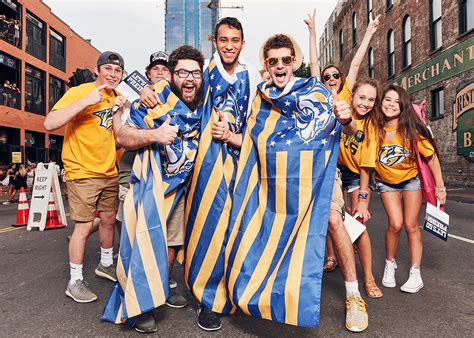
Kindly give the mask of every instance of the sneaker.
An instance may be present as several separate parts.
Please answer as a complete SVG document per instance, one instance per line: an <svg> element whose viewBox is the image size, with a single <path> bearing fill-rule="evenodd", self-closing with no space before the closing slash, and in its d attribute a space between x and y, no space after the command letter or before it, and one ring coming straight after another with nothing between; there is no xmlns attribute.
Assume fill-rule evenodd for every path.
<svg viewBox="0 0 474 338"><path fill-rule="evenodd" d="M79 303L88 303L97 300L97 296L87 287L88 285L85 281L81 280L76 280L74 284L68 284L66 291L66 295L71 298L75 301Z"/></svg>
<svg viewBox="0 0 474 338"><path fill-rule="evenodd" d="M396 268L397 270L397 265L395 259L391 260L392 261L386 260L386 261L383 278L382 281L382 285L389 288L392 288L396 286L395 273Z"/></svg>
<svg viewBox="0 0 474 338"><path fill-rule="evenodd" d="M8 205L12 203L11 201L5 201L1 204L4 205Z"/></svg>
<svg viewBox="0 0 474 338"><path fill-rule="evenodd" d="M406 283L401 286L400 290L404 292L411 293L416 293L424 287L423 281L422 281L420 268L415 265L414 265L410 268L409 277Z"/></svg>
<svg viewBox="0 0 474 338"><path fill-rule="evenodd" d="M169 281L169 285L170 289L173 289L177 287L177 282L174 280L170 278Z"/></svg>
<svg viewBox="0 0 474 338"><path fill-rule="evenodd" d="M107 267L103 266L100 262L95 270L95 274L99 276L115 282L117 281L116 272L115 266L113 264Z"/></svg>
<svg viewBox="0 0 474 338"><path fill-rule="evenodd" d="M216 313L204 308L205 307L200 306L197 311L198 319L198 326L202 329L206 331L215 331L221 329L221 322L219 318Z"/></svg>
<svg viewBox="0 0 474 338"><path fill-rule="evenodd" d="M175 290L170 290L170 293L168 299L166 299L166 305L173 308L183 308L187 306L188 304L188 302L185 297L176 293Z"/></svg>
<svg viewBox="0 0 474 338"><path fill-rule="evenodd" d="M358 295L351 295L346 300L346 317L345 326L349 331L356 332L361 332L365 330L368 326L368 316L365 301Z"/></svg>
<svg viewBox="0 0 474 338"><path fill-rule="evenodd" d="M158 330L154 316L152 311L148 312L140 315L134 324L134 328L137 332L144 333L152 333L157 331Z"/></svg>

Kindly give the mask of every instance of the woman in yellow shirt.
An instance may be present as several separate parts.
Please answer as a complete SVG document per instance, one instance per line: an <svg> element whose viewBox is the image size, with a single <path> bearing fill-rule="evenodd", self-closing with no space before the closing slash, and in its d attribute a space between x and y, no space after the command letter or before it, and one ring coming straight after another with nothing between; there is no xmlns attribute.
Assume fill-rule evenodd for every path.
<svg viewBox="0 0 474 338"><path fill-rule="evenodd" d="M382 202L388 217L388 225L385 236L386 244L386 261L382 285L392 288L396 286L395 273L396 266L395 258L403 224L407 233L411 266L408 280L400 289L405 292L416 293L424 286L421 276L420 269L423 248L422 237L418 222L418 218L422 203L422 192L412 143L416 142L420 154L426 158L436 183L436 197L442 205L446 203L446 191L443 181L440 164L437 154L436 146L430 132L417 115L412 106L408 93L401 87L394 85L388 85L382 93L382 99L376 113L378 141L379 144L375 166L377 188L381 195ZM366 201L360 199L357 209L364 215L367 209ZM367 183L368 179L361 174L361 190L367 189Z"/></svg>
<svg viewBox="0 0 474 338"><path fill-rule="evenodd" d="M353 208L358 204L358 198L366 199L368 204L370 196L370 190L362 192L360 189L360 163L366 165L375 162L375 158L377 142L373 139L375 135L373 125L374 108L378 99L378 82L374 79L358 80L354 85L351 99L352 117L356 121L358 132L354 135L350 136L342 134L338 160L338 166L341 171L342 177L343 190L347 192L349 202L346 199L346 206ZM370 238L367 229L361 235L354 244L357 247L362 268L364 272L364 288L369 298L381 298L383 294L376 284L372 271L372 254Z"/></svg>

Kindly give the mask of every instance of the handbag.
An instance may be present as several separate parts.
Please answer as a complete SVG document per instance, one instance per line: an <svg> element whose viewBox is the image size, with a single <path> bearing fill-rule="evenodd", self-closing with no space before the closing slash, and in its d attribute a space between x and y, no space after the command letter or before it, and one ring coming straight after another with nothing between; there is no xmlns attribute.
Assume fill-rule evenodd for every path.
<svg viewBox="0 0 474 338"><path fill-rule="evenodd" d="M2 182L1 182L3 186L7 186L9 185L10 177L8 174Z"/></svg>

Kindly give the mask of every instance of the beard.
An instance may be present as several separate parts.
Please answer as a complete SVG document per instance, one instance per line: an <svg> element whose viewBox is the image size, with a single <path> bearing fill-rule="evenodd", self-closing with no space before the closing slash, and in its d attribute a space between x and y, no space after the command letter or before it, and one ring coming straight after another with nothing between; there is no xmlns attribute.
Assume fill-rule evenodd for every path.
<svg viewBox="0 0 474 338"><path fill-rule="evenodd" d="M221 56L220 58L221 62L225 69L226 68L230 68L237 64L239 60L240 52L239 52L231 62L225 62L223 58Z"/></svg>
<svg viewBox="0 0 474 338"><path fill-rule="evenodd" d="M197 109L198 106L202 103L203 93L203 86L202 81L200 86L196 89L196 93L194 99L190 102L185 100L180 89L176 86L174 82L172 81L170 85L171 85L171 89L174 94L178 96L179 99L185 103L187 107L193 111Z"/></svg>

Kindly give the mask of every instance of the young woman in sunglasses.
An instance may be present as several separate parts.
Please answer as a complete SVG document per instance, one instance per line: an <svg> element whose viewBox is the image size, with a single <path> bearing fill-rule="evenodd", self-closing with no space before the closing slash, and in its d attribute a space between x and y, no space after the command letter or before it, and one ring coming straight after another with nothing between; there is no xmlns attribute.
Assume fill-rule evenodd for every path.
<svg viewBox="0 0 474 338"><path fill-rule="evenodd" d="M374 20L370 17L367 29L363 39L351 63L348 75L346 77L338 66L330 64L325 67L322 72L322 81L329 90L336 88L338 95L338 100L350 102L351 94L353 86L357 80L358 71L365 55L372 37L377 30L380 22L379 20L380 16L379 14ZM324 268L325 272L333 271L337 266L337 261L330 236L328 236L326 241L327 251L327 256ZM345 178L343 173L343 182Z"/></svg>

